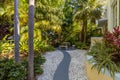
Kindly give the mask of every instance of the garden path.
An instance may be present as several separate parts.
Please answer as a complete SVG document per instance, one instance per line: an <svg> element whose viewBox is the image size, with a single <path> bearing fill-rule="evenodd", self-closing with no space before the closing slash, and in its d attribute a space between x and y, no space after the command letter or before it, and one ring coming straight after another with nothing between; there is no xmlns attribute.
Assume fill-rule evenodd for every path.
<svg viewBox="0 0 120 80"><path fill-rule="evenodd" d="M43 66L44 72L42 75L38 76L37 75L37 80L88 80L86 76L85 63L86 60L85 55L86 51L84 50L58 50L51 52L47 52L46 55L44 55L46 59L46 61Z"/></svg>

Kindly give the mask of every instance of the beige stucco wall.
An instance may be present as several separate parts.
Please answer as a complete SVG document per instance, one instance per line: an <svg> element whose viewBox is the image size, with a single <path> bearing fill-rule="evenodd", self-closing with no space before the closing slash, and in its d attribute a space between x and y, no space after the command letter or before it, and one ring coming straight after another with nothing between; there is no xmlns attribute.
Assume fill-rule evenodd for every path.
<svg viewBox="0 0 120 80"><path fill-rule="evenodd" d="M107 15L108 19L108 30L111 31L112 31L112 24L113 26L112 19L112 15L111 4L111 0L108 0L108 5L107 3L108 9L107 7L108 17Z"/></svg>
<svg viewBox="0 0 120 80"><path fill-rule="evenodd" d="M117 26L119 26L120 24L120 0L108 0L107 5L108 6L107 9L108 14L107 12L108 16L107 15L108 19L108 30L111 31L112 31L113 27L115 27L113 24L114 20L112 19L114 18L113 13L113 7L116 3L117 7L117 13L116 11L117 15Z"/></svg>
<svg viewBox="0 0 120 80"><path fill-rule="evenodd" d="M117 25L120 25L120 0L117 0Z"/></svg>

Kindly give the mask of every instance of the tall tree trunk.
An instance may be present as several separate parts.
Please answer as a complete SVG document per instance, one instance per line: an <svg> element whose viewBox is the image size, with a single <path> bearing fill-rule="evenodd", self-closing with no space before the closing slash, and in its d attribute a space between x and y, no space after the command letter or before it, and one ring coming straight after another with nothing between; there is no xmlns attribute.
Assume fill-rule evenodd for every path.
<svg viewBox="0 0 120 80"><path fill-rule="evenodd" d="M82 27L80 38L81 42L86 43L87 30L87 15L83 15L83 21L82 24L83 22Z"/></svg>
<svg viewBox="0 0 120 80"><path fill-rule="evenodd" d="M29 0L29 6L28 19L28 48L29 46L28 53L28 72L29 70L28 76L28 80L34 80L34 49L33 40L34 30L33 32L34 28L34 0Z"/></svg>
<svg viewBox="0 0 120 80"><path fill-rule="evenodd" d="M14 0L14 45L15 43L14 49L15 57L14 55L15 59L15 62L19 62L20 61L19 56L19 41L20 37L19 32L19 24L18 11L18 0Z"/></svg>
<svg viewBox="0 0 120 80"><path fill-rule="evenodd" d="M85 19L84 17L83 23L84 29L84 38L83 42L86 43L87 38L86 40L87 36L87 15Z"/></svg>
<svg viewBox="0 0 120 80"><path fill-rule="evenodd" d="M84 27L82 23L82 29L80 33L80 41L83 42L84 40Z"/></svg>

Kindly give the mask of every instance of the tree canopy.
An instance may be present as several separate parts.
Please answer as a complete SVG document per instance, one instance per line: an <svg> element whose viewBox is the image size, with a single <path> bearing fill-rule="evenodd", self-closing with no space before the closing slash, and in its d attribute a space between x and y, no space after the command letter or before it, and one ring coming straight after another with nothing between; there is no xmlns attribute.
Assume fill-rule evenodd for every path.
<svg viewBox="0 0 120 80"><path fill-rule="evenodd" d="M47 38L54 38L56 34L62 37L62 41L67 40L71 40L69 39L73 38L73 35L76 36L76 40L80 40L82 42L86 42L86 38L89 25L90 24L95 24L96 20L100 18L101 18L102 12L102 6L103 4L98 0L53 0L36 0L35 5L35 14L34 19L35 17L35 23L34 34L35 32L34 38L38 39L39 40L44 40L48 41L51 40ZM12 35L13 31L14 30L9 28L13 28L13 16L14 12L13 8L14 8L12 0L6 1L8 0L4 0L0 1L0 22L1 30L5 29L6 28L1 28L7 26L8 30L5 34L9 34ZM19 3L19 13L20 25L20 29L21 41L27 40L28 36L27 33L28 27L27 29L28 19L28 14L27 16L28 10L28 1L24 0L20 0ZM1 39L6 35L3 35L4 36L0 38ZM72 35L71 36L71 37L68 36ZM69 34L71 35L68 35Z"/></svg>

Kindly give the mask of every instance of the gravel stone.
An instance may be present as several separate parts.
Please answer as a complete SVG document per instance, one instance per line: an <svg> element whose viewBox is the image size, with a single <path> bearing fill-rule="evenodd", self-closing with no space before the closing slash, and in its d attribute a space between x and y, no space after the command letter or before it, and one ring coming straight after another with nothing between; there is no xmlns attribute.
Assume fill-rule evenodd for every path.
<svg viewBox="0 0 120 80"><path fill-rule="evenodd" d="M46 59L46 61L43 66L44 73L42 75L38 76L37 75L37 80L53 80L53 77L56 70L59 65L59 64L62 60L63 59L63 55L61 51L57 50L52 52L47 52L46 55L44 55Z"/></svg>
<svg viewBox="0 0 120 80"><path fill-rule="evenodd" d="M71 60L69 68L69 80L88 80L86 74L86 68L85 70L86 63L85 65L86 59L85 55L86 51L84 50L67 50L67 51L70 55L71 56ZM46 61L43 66L44 73L42 75L38 76L37 75L37 80L53 80L53 77L56 70L63 58L64 57L62 52L58 50L51 52L47 52L46 55L44 55L46 59Z"/></svg>

